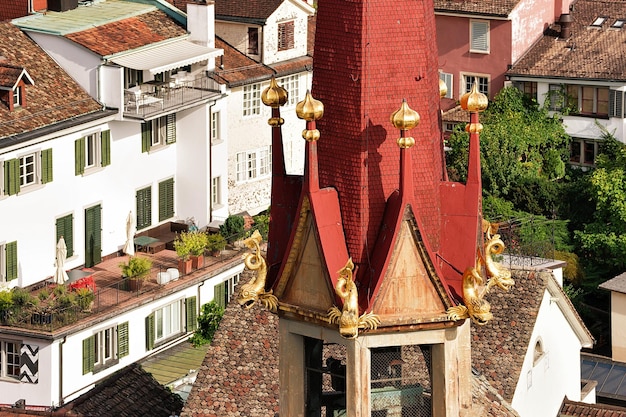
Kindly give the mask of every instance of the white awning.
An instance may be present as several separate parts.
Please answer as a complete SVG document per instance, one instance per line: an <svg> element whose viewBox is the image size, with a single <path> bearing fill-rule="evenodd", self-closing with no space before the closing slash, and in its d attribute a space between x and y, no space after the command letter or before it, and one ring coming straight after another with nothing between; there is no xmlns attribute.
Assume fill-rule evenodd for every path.
<svg viewBox="0 0 626 417"><path fill-rule="evenodd" d="M222 55L224 50L215 48L210 48L193 43L187 40L181 40L181 41L169 43L111 58L111 61L121 66L138 70L149 70L152 74L156 74L175 69Z"/></svg>

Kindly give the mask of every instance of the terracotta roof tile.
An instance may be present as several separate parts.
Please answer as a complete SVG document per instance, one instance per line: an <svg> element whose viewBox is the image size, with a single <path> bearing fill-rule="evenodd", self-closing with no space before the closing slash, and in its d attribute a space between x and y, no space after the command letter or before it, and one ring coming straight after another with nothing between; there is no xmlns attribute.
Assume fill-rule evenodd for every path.
<svg viewBox="0 0 626 417"><path fill-rule="evenodd" d="M258 80L266 80L276 73L271 68L247 56L220 38L216 36L216 48L223 48L224 54L222 61L223 69L215 71L211 76L217 81L233 87Z"/></svg>
<svg viewBox="0 0 626 417"><path fill-rule="evenodd" d="M26 85L26 106L10 112L6 104L0 102L0 141L4 138L17 134L31 131L63 121L102 110L102 105L92 98L42 50L29 38L11 23L0 23L0 56L4 56L3 64L24 68L34 81L34 85Z"/></svg>
<svg viewBox="0 0 626 417"><path fill-rule="evenodd" d="M626 417L626 408L602 404L590 404L571 401L566 399L563 403L559 413L558 417Z"/></svg>
<svg viewBox="0 0 626 417"><path fill-rule="evenodd" d="M4 63L0 61L0 87L12 88L16 83L19 79L20 74L22 73L23 69L22 67L14 66L8 64L4 64Z"/></svg>
<svg viewBox="0 0 626 417"><path fill-rule="evenodd" d="M547 280L552 278L549 272L543 271L531 271L513 270L513 276L515 284L510 291L491 291L486 298L490 303L494 318L485 326L471 326L472 344L472 365L480 373L485 376L487 380L506 401L512 401L513 395L520 376L522 365L530 342L530 338L544 293L547 287Z"/></svg>
<svg viewBox="0 0 626 417"><path fill-rule="evenodd" d="M511 75L521 75L577 79L626 80L626 26L620 29L610 27L618 19L624 19L626 15L626 2L620 1L606 1L578 0L570 14L572 21L570 25L571 35L568 39L558 38L561 31L559 23L554 23L544 36L507 72ZM591 27L592 22L599 16L607 17L606 21L599 27Z"/></svg>
<svg viewBox="0 0 626 417"><path fill-rule="evenodd" d="M508 16L521 0L434 0L435 12L451 12L464 13L476 15Z"/></svg>
<svg viewBox="0 0 626 417"><path fill-rule="evenodd" d="M217 19L229 17L232 18L238 18L244 20L248 19L255 20L265 20L282 4L284 0L251 0L243 2L239 0L215 0L215 14Z"/></svg>
<svg viewBox="0 0 626 417"><path fill-rule="evenodd" d="M2 0L2 7L0 7L0 21L3 21L25 16L28 15L28 2L25 0Z"/></svg>
<svg viewBox="0 0 626 417"><path fill-rule="evenodd" d="M155 11L130 18L124 19L82 31L69 34L65 37L102 56L105 56L137 48L172 38L187 35L186 30L178 25L163 12Z"/></svg>

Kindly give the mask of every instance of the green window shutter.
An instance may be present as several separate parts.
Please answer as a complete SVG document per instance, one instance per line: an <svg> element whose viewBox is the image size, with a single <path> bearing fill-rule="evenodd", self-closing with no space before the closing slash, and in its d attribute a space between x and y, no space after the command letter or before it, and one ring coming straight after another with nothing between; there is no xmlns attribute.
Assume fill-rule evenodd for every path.
<svg viewBox="0 0 626 417"><path fill-rule="evenodd" d="M83 375L93 371L94 367L95 357L95 344L94 335L83 340L82 358L83 362Z"/></svg>
<svg viewBox="0 0 626 417"><path fill-rule="evenodd" d="M9 195L13 195L17 194L20 190L19 165L19 159L12 159L4 162L4 190L5 194Z"/></svg>
<svg viewBox="0 0 626 417"><path fill-rule="evenodd" d="M136 196L137 229L142 229L147 227L152 224L151 215L152 206L151 199L152 192L150 187L148 187L137 191Z"/></svg>
<svg viewBox="0 0 626 417"><path fill-rule="evenodd" d="M176 142L176 115L177 114L173 113L166 116L166 142L167 144L171 144Z"/></svg>
<svg viewBox="0 0 626 417"><path fill-rule="evenodd" d="M52 182L53 178L52 150L53 149L45 149L41 151L41 175L42 173L41 180L42 184Z"/></svg>
<svg viewBox="0 0 626 417"><path fill-rule="evenodd" d="M101 243L102 235L101 205L98 205L85 210L85 244L86 242L85 251L85 266L90 267L101 262L102 254L102 247Z"/></svg>
<svg viewBox="0 0 626 417"><path fill-rule="evenodd" d="M141 125L141 138L142 152L148 152L150 148L151 142L151 130L152 124L150 121L143 123Z"/></svg>
<svg viewBox="0 0 626 417"><path fill-rule="evenodd" d="M146 350L151 350L154 348L155 334L155 317L153 313L146 317L145 322Z"/></svg>
<svg viewBox="0 0 626 417"><path fill-rule="evenodd" d="M222 308L226 308L226 282L222 282L221 284L215 286L214 289L214 300L217 305Z"/></svg>
<svg viewBox="0 0 626 417"><path fill-rule="evenodd" d="M106 130L101 133L101 166L107 166L111 164L111 143L110 130Z"/></svg>
<svg viewBox="0 0 626 417"><path fill-rule="evenodd" d="M125 322L118 325L117 328L118 355L118 358L124 357L129 355L129 322Z"/></svg>
<svg viewBox="0 0 626 417"><path fill-rule="evenodd" d="M169 179L159 183L159 220L160 222L173 217L174 215L174 179Z"/></svg>
<svg viewBox="0 0 626 417"><path fill-rule="evenodd" d="M196 296L185 298L186 320L186 328L187 332L194 331L198 328L197 321L197 303Z"/></svg>
<svg viewBox="0 0 626 417"><path fill-rule="evenodd" d="M18 272L17 249L17 241L7 242L5 246L6 256L6 279L7 281L15 279L18 277Z"/></svg>
<svg viewBox="0 0 626 417"><path fill-rule="evenodd" d="M85 163L85 137L75 140L75 175L81 175L84 173Z"/></svg>
<svg viewBox="0 0 626 417"><path fill-rule="evenodd" d="M63 236L66 244L67 250L67 257L73 256L73 215L71 214L56 220L56 242L58 242L61 236Z"/></svg>

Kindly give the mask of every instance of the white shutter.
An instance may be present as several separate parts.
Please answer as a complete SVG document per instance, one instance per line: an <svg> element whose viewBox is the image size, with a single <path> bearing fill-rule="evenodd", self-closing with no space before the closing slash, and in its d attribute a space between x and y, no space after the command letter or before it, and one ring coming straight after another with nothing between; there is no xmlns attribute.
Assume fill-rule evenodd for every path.
<svg viewBox="0 0 626 417"><path fill-rule="evenodd" d="M489 52L489 22L483 21L470 21L470 51Z"/></svg>

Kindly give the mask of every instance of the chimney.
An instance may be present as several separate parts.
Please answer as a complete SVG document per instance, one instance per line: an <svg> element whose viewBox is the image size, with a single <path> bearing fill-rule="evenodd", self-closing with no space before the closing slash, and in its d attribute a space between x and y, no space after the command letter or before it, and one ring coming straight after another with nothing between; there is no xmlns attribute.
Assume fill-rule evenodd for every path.
<svg viewBox="0 0 626 417"><path fill-rule="evenodd" d="M78 7L78 0L48 0L48 10L50 11L63 12L67 11L72 10Z"/></svg>
<svg viewBox="0 0 626 417"><path fill-rule="evenodd" d="M559 22L561 29L559 36L560 39L568 39L571 35L571 29L570 27L573 20L570 14L561 14L560 19L559 17Z"/></svg>

